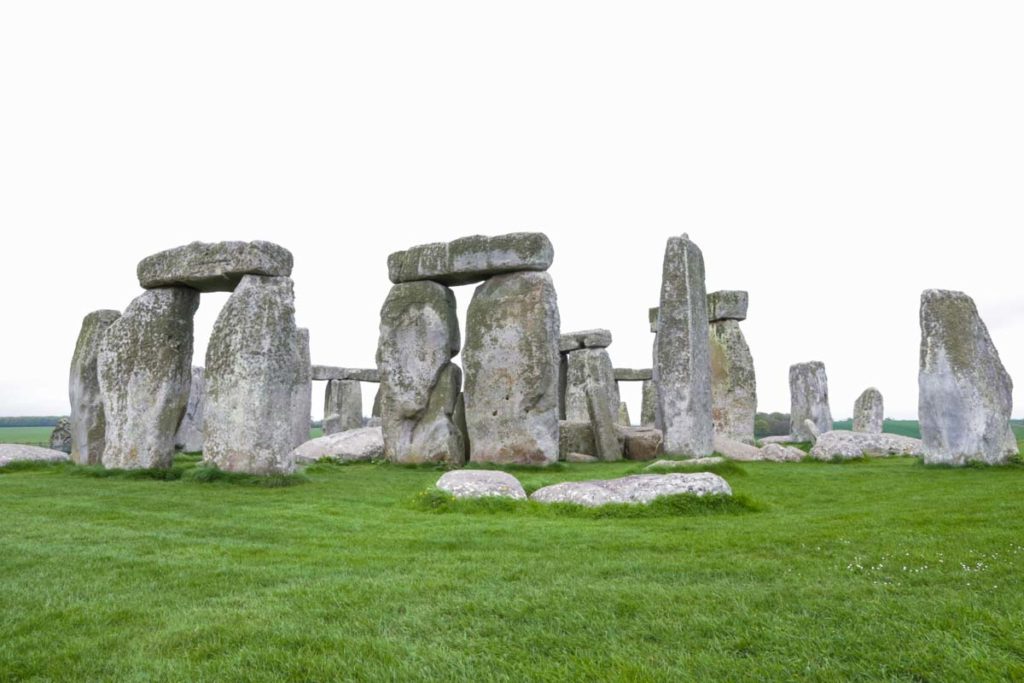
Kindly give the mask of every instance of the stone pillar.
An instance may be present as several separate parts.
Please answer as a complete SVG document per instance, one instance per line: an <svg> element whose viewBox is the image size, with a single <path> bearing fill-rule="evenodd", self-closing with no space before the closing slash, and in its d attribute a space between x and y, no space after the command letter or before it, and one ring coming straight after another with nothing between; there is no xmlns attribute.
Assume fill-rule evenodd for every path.
<svg viewBox="0 0 1024 683"><path fill-rule="evenodd" d="M203 451L203 426L205 407L205 380L203 367L193 367L191 371L190 391L185 411L175 436L175 448L185 453L195 453Z"/></svg>
<svg viewBox="0 0 1024 683"><path fill-rule="evenodd" d="M291 452L296 446L296 400L304 377L300 336L295 324L293 282L287 277L244 275L217 318L207 350L206 365L207 401L206 405L204 459L225 471L270 474L291 473L295 465Z"/></svg>
<svg viewBox="0 0 1024 683"><path fill-rule="evenodd" d="M106 423L102 463L107 469L170 468L175 450L175 434L186 407L190 389L193 342L193 317L199 302L199 292L187 287L165 287L147 290L130 303L124 314L109 326L100 343L97 365Z"/></svg>
<svg viewBox="0 0 1024 683"><path fill-rule="evenodd" d="M72 447L70 455L73 462L82 465L100 465L105 444L106 422L99 382L97 360L101 340L106 331L122 315L117 310L99 310L87 314L83 320L71 363L69 377L69 395L71 408L70 423Z"/></svg>
<svg viewBox="0 0 1024 683"><path fill-rule="evenodd" d="M353 380L330 380L327 384L325 395L323 427L324 435L360 428L362 424L362 398L360 382Z"/></svg>
<svg viewBox="0 0 1024 683"><path fill-rule="evenodd" d="M753 444L756 409L756 382L753 359L739 323L746 318L748 303L747 291L721 291L708 294L712 396L712 416L716 435Z"/></svg>
<svg viewBox="0 0 1024 683"><path fill-rule="evenodd" d="M571 422L590 422L595 438L596 456L603 460L618 460L622 458L623 448L622 439L615 428L618 423L620 399L609 354L605 348L583 348L566 353L568 365L565 400L566 419Z"/></svg>
<svg viewBox="0 0 1024 683"><path fill-rule="evenodd" d="M668 239L664 260L660 304L657 319L656 350L654 355L653 378L657 388L656 425L663 433L665 454L701 457L712 454L713 434L709 344L709 328L702 252L684 235Z"/></svg>
<svg viewBox="0 0 1024 683"><path fill-rule="evenodd" d="M856 432L873 433L882 433L884 422L884 408L882 395L878 389L872 387L867 389L856 399L853 414L853 425L852 430Z"/></svg>
<svg viewBox="0 0 1024 683"><path fill-rule="evenodd" d="M790 366L789 374L791 397L791 433L799 441L812 441L817 438L805 424L805 420L809 420L817 427L819 434L832 431L833 423L829 405L828 387L825 367L822 362L814 361Z"/></svg>
<svg viewBox="0 0 1024 683"><path fill-rule="evenodd" d="M656 392L653 380L644 380L642 386L641 425L655 425L655 414Z"/></svg>
<svg viewBox="0 0 1024 683"><path fill-rule="evenodd" d="M296 333L297 355L297 368L298 374L295 385L295 393L293 397L293 414L294 442L297 447L310 440L312 400L312 373L309 330L305 328L297 328Z"/></svg>

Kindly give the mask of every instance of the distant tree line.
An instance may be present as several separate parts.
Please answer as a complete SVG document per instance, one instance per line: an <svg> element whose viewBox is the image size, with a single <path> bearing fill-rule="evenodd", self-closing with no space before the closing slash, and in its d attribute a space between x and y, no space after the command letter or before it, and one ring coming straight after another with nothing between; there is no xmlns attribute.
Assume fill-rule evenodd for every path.
<svg viewBox="0 0 1024 683"><path fill-rule="evenodd" d="M22 417L0 417L0 428L5 427L55 427L61 416L24 416Z"/></svg>
<svg viewBox="0 0 1024 683"><path fill-rule="evenodd" d="M788 435L790 432L790 414L777 413L757 413L755 417L755 422L754 427L755 437L759 439L768 436L775 436Z"/></svg>

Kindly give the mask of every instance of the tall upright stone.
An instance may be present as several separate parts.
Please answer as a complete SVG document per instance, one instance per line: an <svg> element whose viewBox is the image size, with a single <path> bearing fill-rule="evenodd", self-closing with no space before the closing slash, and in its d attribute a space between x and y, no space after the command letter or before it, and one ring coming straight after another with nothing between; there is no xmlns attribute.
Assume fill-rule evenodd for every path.
<svg viewBox="0 0 1024 683"><path fill-rule="evenodd" d="M377 362L381 383L381 413L386 458L392 462L405 463L437 462L457 466L464 463L466 455L466 437L454 418L460 395L461 369L450 361L460 349L461 343L454 293L447 287L432 281L415 281L393 285L382 307Z"/></svg>
<svg viewBox="0 0 1024 683"><path fill-rule="evenodd" d="M323 430L324 435L332 434L362 427L362 395L360 382L352 380L330 380L327 384L324 407Z"/></svg>
<svg viewBox="0 0 1024 683"><path fill-rule="evenodd" d="M296 447L310 440L310 435L312 404L312 372L309 329L299 327L296 331L297 359L297 367L298 375L296 379L293 400L293 416L294 442Z"/></svg>
<svg viewBox="0 0 1024 683"><path fill-rule="evenodd" d="M712 454L713 435L709 330L703 256L696 244L684 235L668 239L664 258L660 302L657 320L653 375L657 393L656 410L656 425L663 432L665 453L700 457Z"/></svg>
<svg viewBox="0 0 1024 683"><path fill-rule="evenodd" d="M69 396L71 408L70 425L72 446L71 460L81 465L100 465L105 444L106 422L99 382L97 360L101 340L106 331L122 315L117 310L99 310L88 313L83 320L70 366L69 381Z"/></svg>
<svg viewBox="0 0 1024 683"><path fill-rule="evenodd" d="M813 441L815 437L803 422L808 419L817 426L819 433L832 431L833 423L829 405L828 387L825 367L822 362L814 361L792 365L789 372L791 399L791 433L801 441Z"/></svg>
<svg viewBox="0 0 1024 683"><path fill-rule="evenodd" d="M739 324L746 316L748 296L744 291L720 291L708 295L710 326L709 344L710 348L712 389L712 412L715 434L751 444L754 440L754 426L757 402L756 393L756 379L752 355Z"/></svg>
<svg viewBox="0 0 1024 683"><path fill-rule="evenodd" d="M304 374L301 364L300 336L295 324L293 283L289 277L244 275L223 307L214 326L207 351L205 372L207 388L204 459L225 471L270 474L291 473L294 469L294 458L291 454L296 445L295 406Z"/></svg>
<svg viewBox="0 0 1024 683"><path fill-rule="evenodd" d="M1011 441L1009 423L1012 407L1012 381L1005 368L972 299L961 291L927 290L922 294L920 313L921 339L919 381L919 416L926 463L961 465L974 461L987 464L1002 464L1017 451L1016 443Z"/></svg>
<svg viewBox="0 0 1024 683"><path fill-rule="evenodd" d="M203 367L193 367L191 371L190 391L185 410L175 436L175 447L179 450L189 453L201 452L203 448L203 427L205 407L205 379Z"/></svg>
<svg viewBox="0 0 1024 683"><path fill-rule="evenodd" d="M656 411L655 407L657 398L655 387L653 380L645 380L642 384L641 415L641 425L654 425L656 421Z"/></svg>
<svg viewBox="0 0 1024 683"><path fill-rule="evenodd" d="M606 348L583 348L567 354L568 363L565 402L567 420L573 422L590 422L595 436L596 454L601 460L621 460L623 451L622 440L615 428L619 423L620 398L612 364Z"/></svg>
<svg viewBox="0 0 1024 683"><path fill-rule="evenodd" d="M869 387L855 400L852 431L867 433L882 433L884 424L884 410L883 397L880 391L873 387Z"/></svg>
<svg viewBox="0 0 1024 683"><path fill-rule="evenodd" d="M546 464L557 461L559 452L558 390L559 360L559 315L556 294L550 275L545 272L520 272L493 277L476 288L468 311L466 344L463 355L466 370L465 411L470 444L470 459L475 462Z"/></svg>
<svg viewBox="0 0 1024 683"><path fill-rule="evenodd" d="M124 314L109 326L100 343L97 365L106 423L105 444L101 461L105 468L129 469L170 467L175 449L175 435L189 397L193 343L193 317L199 302L199 292L185 287L168 287L147 290L130 303Z"/></svg>

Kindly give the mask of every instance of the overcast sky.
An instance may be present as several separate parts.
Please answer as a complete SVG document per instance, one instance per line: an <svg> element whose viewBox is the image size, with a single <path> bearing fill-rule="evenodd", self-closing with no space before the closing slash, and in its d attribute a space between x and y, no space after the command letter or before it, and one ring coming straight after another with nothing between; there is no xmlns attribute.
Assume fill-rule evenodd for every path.
<svg viewBox="0 0 1024 683"><path fill-rule="evenodd" d="M191 241L271 239L294 252L298 324L310 327L314 363L372 367L389 251L471 234L540 229L551 237L563 331L607 326L615 337L610 351L616 366L651 366L647 308L657 305L665 240L686 231L705 253L708 289L749 289L749 317L742 325L755 358L760 410L789 411L788 366L818 359L826 363L835 418L850 416L856 395L872 384L883 392L890 417L916 418L919 296L924 288L961 289L974 297L1009 372L1017 379L1014 416L1024 415L1024 299L1021 246L1024 217L1024 3L1016 2L600 2L224 3L7 2L0 5L0 209L4 327L0 349L0 415L67 414L67 371L81 320L91 309L124 308L139 291L134 268L145 255ZM197 319L195 364L202 364L210 329L227 295L204 295ZM463 316L473 287L456 290ZM314 413L322 412L322 383L314 389ZM640 391L625 393L636 418Z"/></svg>

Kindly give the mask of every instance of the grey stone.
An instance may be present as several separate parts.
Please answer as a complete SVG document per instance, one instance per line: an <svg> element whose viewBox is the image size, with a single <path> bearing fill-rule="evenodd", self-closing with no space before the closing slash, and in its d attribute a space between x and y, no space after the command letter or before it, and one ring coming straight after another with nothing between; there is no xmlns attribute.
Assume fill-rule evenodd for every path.
<svg viewBox="0 0 1024 683"><path fill-rule="evenodd" d="M389 277L393 283L429 280L450 286L476 283L496 275L522 271L546 271L553 261L554 251L549 239L543 233L512 233L493 237L477 235L461 238L449 243L435 243L417 246L405 251L392 253L388 259Z"/></svg>
<svg viewBox="0 0 1024 683"><path fill-rule="evenodd" d="M617 411L612 413L608 404L606 393L596 389L593 383L588 385L585 393L590 423L594 434L596 450L595 455L603 461L615 461L623 459L624 440L617 428Z"/></svg>
<svg viewBox="0 0 1024 683"><path fill-rule="evenodd" d="M70 367L69 378L69 396L71 408L70 423L72 445L71 458L76 464L87 465L101 464L105 442L106 422L99 382L97 360L101 340L107 329L122 315L117 310L99 310L88 313L83 320Z"/></svg>
<svg viewBox="0 0 1024 683"><path fill-rule="evenodd" d="M810 452L811 457L822 460L845 459L867 456L917 455L923 452L923 444L921 440L893 434L856 432L840 430L821 433Z"/></svg>
<svg viewBox="0 0 1024 683"><path fill-rule="evenodd" d="M301 361L300 336L295 324L293 283L289 278L245 275L224 305L215 323L207 351L205 372L207 395L204 428L204 460L225 471L267 474L289 473L294 470L293 450L307 439L300 440L296 426L296 398L306 378Z"/></svg>
<svg viewBox="0 0 1024 683"><path fill-rule="evenodd" d="M709 336L711 367L712 416L715 433L738 440L752 443L754 439L754 425L757 405L756 380L753 359L743 333L736 320L723 320L710 323Z"/></svg>
<svg viewBox="0 0 1024 683"><path fill-rule="evenodd" d="M629 414L628 405L625 401L620 401L618 411L617 424L621 426L631 426L631 419Z"/></svg>
<svg viewBox="0 0 1024 683"><path fill-rule="evenodd" d="M1012 381L1005 368L972 299L961 291L927 290L922 294L920 313L921 338L919 380L919 417L926 463L962 465L973 461L988 464L1001 464L1018 451L1016 443L1010 444L1007 433L1012 407Z"/></svg>
<svg viewBox="0 0 1024 683"><path fill-rule="evenodd" d="M569 463L586 464L600 462L600 460L596 456L578 453L568 453L565 458L565 461Z"/></svg>
<svg viewBox="0 0 1024 683"><path fill-rule="evenodd" d="M804 420L803 425L803 429L802 431L806 438L806 440L813 444L821 433L816 423L809 418Z"/></svg>
<svg viewBox="0 0 1024 683"><path fill-rule="evenodd" d="M657 333L657 329L659 313L659 307L653 307L649 309L649 315L650 333Z"/></svg>
<svg viewBox="0 0 1024 683"><path fill-rule="evenodd" d="M606 329L593 329L574 332L562 333L559 338L559 353L567 353L575 350L593 348L606 348L610 346L612 342L612 336L610 331Z"/></svg>
<svg viewBox="0 0 1024 683"><path fill-rule="evenodd" d="M505 472L488 470L457 470L444 473L436 483L436 488L449 493L457 499L470 499L486 497L502 497L518 500L526 500L527 496L520 482L512 475Z"/></svg>
<svg viewBox="0 0 1024 683"><path fill-rule="evenodd" d="M703 257L698 247L685 235L668 239L664 259L653 377L657 388L656 425L664 433L664 449L668 454L698 457L711 455L713 431L708 319Z"/></svg>
<svg viewBox="0 0 1024 683"><path fill-rule="evenodd" d="M759 441L762 445L769 444L783 444L796 443L800 441L800 437L793 435L774 435L761 438Z"/></svg>
<svg viewBox="0 0 1024 683"><path fill-rule="evenodd" d="M294 434L294 443L298 445L306 442L311 437L312 409L312 385L311 362L309 330L305 328L297 328L296 333L297 370L298 374L294 386L292 415Z"/></svg>
<svg viewBox="0 0 1024 683"><path fill-rule="evenodd" d="M323 427L323 433L327 435L360 428L363 422L362 409L362 395L360 382L351 380L330 380L327 384L325 395Z"/></svg>
<svg viewBox="0 0 1024 683"><path fill-rule="evenodd" d="M72 448L70 422L69 418L65 417L61 417L51 432L49 440L49 448L70 454Z"/></svg>
<svg viewBox="0 0 1024 683"><path fill-rule="evenodd" d="M725 458L717 456L706 457L683 460L658 460L648 465L644 469L645 471L668 470L685 470L692 471L697 468L718 465L727 462Z"/></svg>
<svg viewBox="0 0 1024 683"><path fill-rule="evenodd" d="M468 310L466 346L463 355L466 371L465 405L470 445L470 459L475 462L545 464L557 461L559 448L558 421L559 314L554 286L548 273L524 272L493 277L476 289Z"/></svg>
<svg viewBox="0 0 1024 683"><path fill-rule="evenodd" d="M614 368L614 379L617 381L648 381L652 379L653 374L651 368L642 369L622 368Z"/></svg>
<svg viewBox="0 0 1024 683"><path fill-rule="evenodd" d="M322 436L308 441L294 450L291 456L297 464L309 464L322 459L328 459L340 462L366 462L383 458L384 452L383 430L379 427L364 427Z"/></svg>
<svg viewBox="0 0 1024 683"><path fill-rule="evenodd" d="M531 500L543 503L569 503L590 507L595 507L608 504L645 504L663 496L686 494L699 496L710 495L732 495L732 490L724 479L714 474L703 472L692 473L648 474L633 475L616 479L576 482L564 482L539 489L530 496Z"/></svg>
<svg viewBox="0 0 1024 683"><path fill-rule="evenodd" d="M371 417L364 418L363 427L383 427L383 422L382 418L378 417Z"/></svg>
<svg viewBox="0 0 1024 683"><path fill-rule="evenodd" d="M624 457L630 460L651 460L663 453L663 436L659 430L651 426L644 426L634 427L618 427L617 429L623 441Z"/></svg>
<svg viewBox="0 0 1024 683"><path fill-rule="evenodd" d="M810 419L817 427L820 433L831 431L833 426L829 403L827 378L824 364L816 361L792 365L789 374L791 398L791 430L797 441L811 441L813 436L806 428L804 421Z"/></svg>
<svg viewBox="0 0 1024 683"><path fill-rule="evenodd" d="M806 454L798 448L775 443L771 443L761 447L761 460L777 462L797 462L802 461Z"/></svg>
<svg viewBox="0 0 1024 683"><path fill-rule="evenodd" d="M41 447L22 444L0 444L0 468L15 462L46 462L53 463L66 462L70 460L69 455L61 451Z"/></svg>
<svg viewBox="0 0 1024 683"><path fill-rule="evenodd" d="M100 343L97 366L106 424L102 463L107 469L168 468L173 460L175 434L187 404L190 386L193 343L193 317L199 302L199 293L183 286L147 290L130 303L124 314L108 327Z"/></svg>
<svg viewBox="0 0 1024 683"><path fill-rule="evenodd" d="M594 348L574 351L566 355L568 366L565 390L565 418L570 421L581 421L596 420L601 422L601 426L595 425L595 433L611 434L614 426L618 421L620 398L615 380L611 360L605 348ZM591 394L596 403L592 411L590 404Z"/></svg>
<svg viewBox="0 0 1024 683"><path fill-rule="evenodd" d="M203 451L203 427L205 407L205 380L203 367L192 367L191 372L190 389L185 411L175 435L175 448L185 453L195 453Z"/></svg>
<svg viewBox="0 0 1024 683"><path fill-rule="evenodd" d="M762 459L762 454L760 449L747 443L724 435L716 434L713 441L714 451L731 460L742 461L756 461Z"/></svg>
<svg viewBox="0 0 1024 683"><path fill-rule="evenodd" d="M853 416L853 431L868 433L882 433L884 424L884 407L882 395L878 389L872 387L865 390L855 401Z"/></svg>
<svg viewBox="0 0 1024 683"><path fill-rule="evenodd" d="M641 425L655 425L655 419L656 388L653 381L649 380L643 382L642 387L641 420Z"/></svg>
<svg viewBox="0 0 1024 683"><path fill-rule="evenodd" d="M376 418L381 418L382 414L382 397L383 391L379 384L377 390L375 393L373 403L371 410L371 417Z"/></svg>
<svg viewBox="0 0 1024 683"><path fill-rule="evenodd" d="M261 241L245 242L239 240L214 243L195 242L151 255L140 262L136 271L141 286L148 289L161 287L180 286L189 287L202 292L232 292L246 274L289 277L293 266L293 255L286 249L273 243Z"/></svg>
<svg viewBox="0 0 1024 683"><path fill-rule="evenodd" d="M335 366L317 365L312 365L312 379L316 381L345 380L351 380L363 382L376 383L380 383L380 374L377 368L348 368Z"/></svg>
<svg viewBox="0 0 1024 683"><path fill-rule="evenodd" d="M393 285L382 308L377 358L381 382L381 403L386 459L399 463L435 462L458 466L466 461L466 436L453 417L459 400L462 377L461 369L450 360L460 349L460 335L453 292L445 286L432 282L412 282Z"/></svg>
<svg viewBox="0 0 1024 683"><path fill-rule="evenodd" d="M723 290L708 294L708 304L709 322L726 321L726 320L741 321L746 319L748 306L748 295L747 291L729 290Z"/></svg>
<svg viewBox="0 0 1024 683"><path fill-rule="evenodd" d="M595 457L597 451L592 427L588 419L587 421L560 421L559 438L559 444L560 458L564 460L572 453L584 454Z"/></svg>

